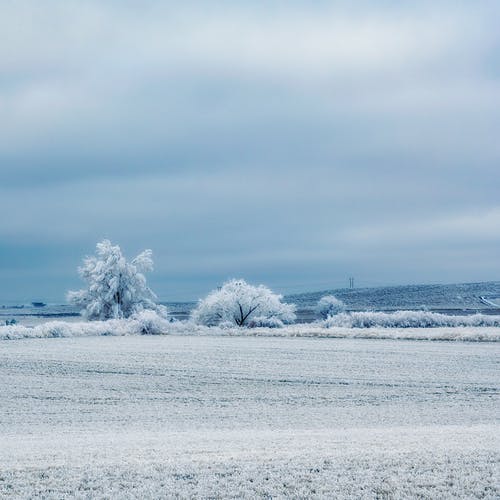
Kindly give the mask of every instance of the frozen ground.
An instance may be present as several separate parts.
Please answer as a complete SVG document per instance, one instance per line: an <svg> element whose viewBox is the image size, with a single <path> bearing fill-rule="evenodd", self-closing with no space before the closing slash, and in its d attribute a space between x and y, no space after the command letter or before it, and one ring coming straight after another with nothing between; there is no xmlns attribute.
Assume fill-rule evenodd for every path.
<svg viewBox="0 0 500 500"><path fill-rule="evenodd" d="M420 496L432 498L461 497L499 498L499 347L497 343L438 342L346 339L192 336L127 336L3 341L0 345L0 497L86 498L235 497L361 497L372 498Z"/></svg>

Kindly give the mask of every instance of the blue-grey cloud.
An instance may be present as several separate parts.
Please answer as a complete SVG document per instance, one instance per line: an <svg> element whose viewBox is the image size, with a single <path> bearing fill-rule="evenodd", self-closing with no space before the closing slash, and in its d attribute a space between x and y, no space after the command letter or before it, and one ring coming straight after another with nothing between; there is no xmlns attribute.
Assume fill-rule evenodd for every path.
<svg viewBox="0 0 500 500"><path fill-rule="evenodd" d="M156 269L151 281L162 298L195 298L229 276L241 276L266 283L283 291L343 285L347 276L354 274L362 284L499 279L500 212L499 135L500 130L499 37L495 22L500 11L496 3L421 2L412 6L390 2L367 3L293 2L280 3L116 2L26 2L5 2L0 8L0 26L4 41L0 47L0 240L2 288L0 298L15 300L36 296L58 301L77 280L75 268L99 238L109 237L131 255L147 246L155 251Z"/></svg>

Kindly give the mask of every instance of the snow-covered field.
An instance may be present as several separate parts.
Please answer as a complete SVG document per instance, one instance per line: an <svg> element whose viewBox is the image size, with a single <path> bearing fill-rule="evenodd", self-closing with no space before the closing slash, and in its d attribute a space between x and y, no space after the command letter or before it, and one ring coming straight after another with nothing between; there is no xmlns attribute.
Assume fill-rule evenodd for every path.
<svg viewBox="0 0 500 500"><path fill-rule="evenodd" d="M233 497L336 497L397 498L415 496L432 498L461 497L496 498L500 495L499 343L483 343L314 338L293 338L169 335L15 340L0 342L0 497L86 498Z"/></svg>

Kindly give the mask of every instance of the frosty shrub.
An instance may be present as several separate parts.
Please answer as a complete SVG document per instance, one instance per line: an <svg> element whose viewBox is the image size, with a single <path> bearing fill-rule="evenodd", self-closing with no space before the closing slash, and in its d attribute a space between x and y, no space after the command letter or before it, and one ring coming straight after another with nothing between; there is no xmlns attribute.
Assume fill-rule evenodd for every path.
<svg viewBox="0 0 500 500"><path fill-rule="evenodd" d="M169 331L170 324L168 320L163 316L152 310L143 310L139 312L134 314L131 319L137 322L139 333L143 335L157 335L164 334Z"/></svg>
<svg viewBox="0 0 500 500"><path fill-rule="evenodd" d="M477 314L469 316L447 316L439 314L426 319L418 311L416 317L409 311L405 311L400 314L375 317L370 313L339 314L317 324L293 324L278 329L267 326L252 332L258 335L280 337L323 337L346 338L436 340L474 341L500 342L500 316ZM145 310L130 318L87 322L50 321L31 327L19 324L4 326L0 325L0 341L31 338L81 337L98 336L161 335L175 334L180 335L248 335L249 332L238 328L233 322L222 323L215 327L209 327L181 321L171 322L157 315L153 311Z"/></svg>
<svg viewBox="0 0 500 500"><path fill-rule="evenodd" d="M96 245L96 256L85 258L83 265L79 269L79 274L87 283L87 288L79 291L70 291L67 296L69 302L81 308L83 316L90 320L101 320L127 318L144 310L152 310L166 317L166 309L156 303L156 296L147 285L143 272L153 270L152 250L145 250L129 263L122 254L119 246L113 246L110 241L104 240Z"/></svg>
<svg viewBox="0 0 500 500"><path fill-rule="evenodd" d="M319 316L324 319L345 312L345 306L344 302L343 302L332 295L328 295L321 298L318 302L316 307L316 311Z"/></svg>
<svg viewBox="0 0 500 500"><path fill-rule="evenodd" d="M476 314L468 316L455 316L432 312L420 311L397 311L392 313L382 312L353 312L349 314L343 313L329 317L321 324L327 328L337 327L350 328L420 328L466 327L500 327L500 317L481 314Z"/></svg>
<svg viewBox="0 0 500 500"><path fill-rule="evenodd" d="M205 299L199 301L198 305L192 313L192 318L195 323L208 326L223 325L227 327L229 324L243 327L268 326L279 327L286 323L291 323L295 321L295 305L281 303L282 296L274 293L263 285L255 286L249 285L243 280L229 280L220 289L212 291Z"/></svg>

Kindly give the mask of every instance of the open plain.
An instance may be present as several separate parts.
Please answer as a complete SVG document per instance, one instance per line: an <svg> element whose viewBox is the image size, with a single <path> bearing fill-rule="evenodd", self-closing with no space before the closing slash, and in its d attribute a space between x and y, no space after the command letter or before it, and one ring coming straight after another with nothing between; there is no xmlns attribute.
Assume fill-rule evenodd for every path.
<svg viewBox="0 0 500 500"><path fill-rule="evenodd" d="M42 496L46 498L273 497L399 497L403 496L496 498L499 494L499 343L438 342L393 340L166 336L129 336L2 341L0 345L0 496L7 498Z"/></svg>

